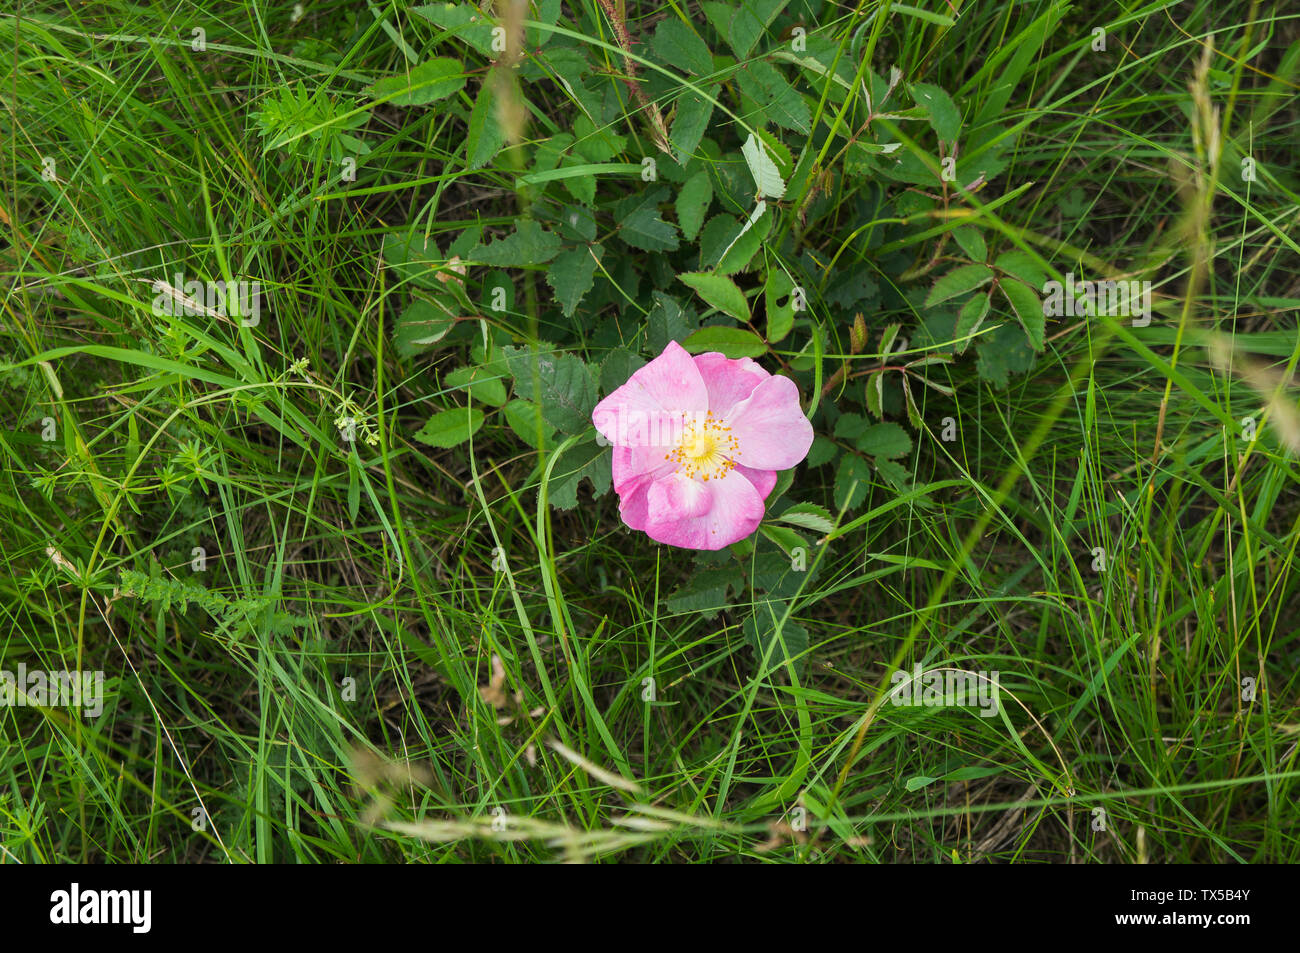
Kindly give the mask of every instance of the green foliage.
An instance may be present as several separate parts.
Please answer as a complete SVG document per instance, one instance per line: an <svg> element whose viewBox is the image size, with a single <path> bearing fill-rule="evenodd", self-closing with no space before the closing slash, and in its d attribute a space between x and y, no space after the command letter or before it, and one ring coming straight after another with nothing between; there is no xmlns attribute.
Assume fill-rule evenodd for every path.
<svg viewBox="0 0 1300 953"><path fill-rule="evenodd" d="M98 716L0 705L0 856L15 863L988 862L1289 862L1300 859L1295 693L1298 487L1296 222L1294 25L1280 6L1204 2L1116 11L1078 4L836 4L758 0L679 5L580 2L259 5L103 4L28 5L4 19L9 139L1 249L11 319L0 326L5 664L106 670L109 702ZM672 342L753 360L795 382L815 435L806 461L778 475L757 533L717 553L669 549L626 527L591 409ZM892 663L1003 673L1000 714L885 702ZM1044 311L1067 276L1152 281L1151 320ZM256 281L260 322L222 312L208 282ZM152 295L207 299L191 310L151 307Z"/></svg>

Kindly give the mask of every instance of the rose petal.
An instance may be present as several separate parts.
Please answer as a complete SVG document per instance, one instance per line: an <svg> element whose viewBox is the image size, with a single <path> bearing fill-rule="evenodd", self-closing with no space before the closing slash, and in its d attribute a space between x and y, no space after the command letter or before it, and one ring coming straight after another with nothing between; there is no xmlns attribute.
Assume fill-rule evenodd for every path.
<svg viewBox="0 0 1300 953"><path fill-rule="evenodd" d="M620 500L620 515L626 525L632 529L644 532L648 519L648 490L654 481L649 476L642 476L625 484L619 492Z"/></svg>
<svg viewBox="0 0 1300 953"><path fill-rule="evenodd" d="M812 444L814 435L812 426L800 408L798 390L793 381L783 376L772 376L755 387L749 397L737 404L725 420L740 448L733 458L738 464L761 470L782 470L791 468L803 460Z"/></svg>
<svg viewBox="0 0 1300 953"><path fill-rule="evenodd" d="M688 353L675 342L670 342L662 354L637 371L622 385L598 404L593 412L593 422L600 433L615 446L644 446L666 442L655 435L679 427L682 414L702 414L708 410L708 392L698 369Z"/></svg>
<svg viewBox="0 0 1300 953"><path fill-rule="evenodd" d="M750 395L756 386L771 376L768 372L750 358L730 359L717 351L694 356L694 361L701 374L708 392L708 408L716 417L725 418L738 403Z"/></svg>
<svg viewBox="0 0 1300 953"><path fill-rule="evenodd" d="M757 529L764 513L763 500L749 479L733 469L720 478L704 482L691 479L676 473L652 483L647 494L649 516L644 531L655 541L683 548L706 550L717 550L747 537Z"/></svg>
<svg viewBox="0 0 1300 953"><path fill-rule="evenodd" d="M612 455L612 470L613 486L616 492L622 493L625 486L642 477L658 478L666 475L676 467L676 462L664 459L672 448L659 446L620 447L615 446Z"/></svg>
<svg viewBox="0 0 1300 953"><path fill-rule="evenodd" d="M765 501L772 490L777 480L777 472L769 470L760 470L738 465L735 469L747 478L754 486L761 498Z"/></svg>

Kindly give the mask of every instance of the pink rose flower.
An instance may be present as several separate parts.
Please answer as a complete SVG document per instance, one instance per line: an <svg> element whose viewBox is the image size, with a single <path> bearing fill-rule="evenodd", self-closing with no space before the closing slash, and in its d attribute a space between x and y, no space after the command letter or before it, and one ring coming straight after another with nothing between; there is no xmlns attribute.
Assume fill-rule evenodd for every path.
<svg viewBox="0 0 1300 953"><path fill-rule="evenodd" d="M776 472L794 467L806 456L813 440L813 428L801 409L797 387L789 378L772 375L751 359L729 359L716 351L693 357L674 341L663 352L597 405L592 418L598 432L613 445L612 473L623 522L659 542L688 549L717 550L750 536L764 516L764 501L777 481Z"/></svg>

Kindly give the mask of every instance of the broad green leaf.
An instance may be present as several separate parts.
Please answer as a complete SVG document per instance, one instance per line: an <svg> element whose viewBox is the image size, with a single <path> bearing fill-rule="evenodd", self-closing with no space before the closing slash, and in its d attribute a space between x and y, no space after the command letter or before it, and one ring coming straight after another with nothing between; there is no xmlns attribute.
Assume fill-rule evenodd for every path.
<svg viewBox="0 0 1300 953"><path fill-rule="evenodd" d="M952 236L967 256L976 262L984 262L987 258L988 252L987 245L981 233L976 228L969 226L963 226L953 229Z"/></svg>
<svg viewBox="0 0 1300 953"><path fill-rule="evenodd" d="M784 612L783 604L761 601L755 604L753 611L744 624L743 631L746 639L755 652L756 660L760 663L766 658L768 671L774 670L788 662L799 668L806 664L809 641L808 630L789 619L778 629L777 624Z"/></svg>
<svg viewBox="0 0 1300 953"><path fill-rule="evenodd" d="M447 267L447 260L453 253L450 249L445 257L434 241L420 232L387 234L383 241L383 255L385 263L403 279L435 291L444 292L448 290L439 279L439 272Z"/></svg>
<svg viewBox="0 0 1300 953"><path fill-rule="evenodd" d="M683 236L688 242L694 240L698 234L708 207L713 199L713 189L711 179L707 170L700 170L691 176L681 187L675 202L678 224Z"/></svg>
<svg viewBox="0 0 1300 953"><path fill-rule="evenodd" d="M831 440L824 436L818 435L814 439L805 462L807 467L812 468L822 466L834 459L839 453L839 447Z"/></svg>
<svg viewBox="0 0 1300 953"><path fill-rule="evenodd" d="M792 329L795 318L793 289L795 284L784 271L773 269L768 273L764 288L764 300L767 323L766 332L768 341L774 345L786 337ZM784 305L780 303L782 299L786 299Z"/></svg>
<svg viewBox="0 0 1300 953"><path fill-rule="evenodd" d="M910 87L914 100L928 109L930 122L940 140L949 143L956 141L959 137L961 125L961 115L948 93L938 86L926 83L915 83Z"/></svg>
<svg viewBox="0 0 1300 953"><path fill-rule="evenodd" d="M690 353L720 352L729 358L757 357L767 352L767 346L759 337L749 330L719 326L711 326L698 329L686 339L682 346Z"/></svg>
<svg viewBox="0 0 1300 953"><path fill-rule="evenodd" d="M693 288L710 306L741 321L748 322L751 315L745 295L731 279L725 276L705 273L684 273L678 276L679 280Z"/></svg>
<svg viewBox="0 0 1300 953"><path fill-rule="evenodd" d="M856 446L863 452L879 458L889 459L903 456L910 452L912 445L911 438L903 428L896 423L886 422L873 425L866 429L856 441Z"/></svg>
<svg viewBox="0 0 1300 953"><path fill-rule="evenodd" d="M821 534L830 533L834 527L834 519L831 513L823 507L810 503L797 503L788 508L776 519Z"/></svg>
<svg viewBox="0 0 1300 953"><path fill-rule="evenodd" d="M628 381L634 372L644 366L646 362L642 357L624 348L614 348L601 365L600 376L600 389L608 395Z"/></svg>
<svg viewBox="0 0 1300 953"><path fill-rule="evenodd" d="M412 67L409 72L379 80L368 90L374 99L386 99L389 105L406 106L424 105L451 96L464 87L466 79L463 65L459 61L445 57L439 57Z"/></svg>
<svg viewBox="0 0 1300 953"><path fill-rule="evenodd" d="M723 608L729 608L732 601L730 592L740 593L744 585L744 577L740 569L733 565L701 569L691 573L686 580L667 600L668 609L674 613L699 612L704 619L713 619Z"/></svg>
<svg viewBox="0 0 1300 953"><path fill-rule="evenodd" d="M500 55L492 49L494 20L484 15L475 5L467 3L432 3L411 8L411 12L450 32L456 40L464 43L489 59L494 59Z"/></svg>
<svg viewBox="0 0 1300 953"><path fill-rule="evenodd" d="M772 217L766 214L766 203L759 206L757 218L737 219L727 213L722 213L712 218L704 228L699 241L702 266L718 274L727 275L744 270L759 251L772 226Z"/></svg>
<svg viewBox="0 0 1300 953"><path fill-rule="evenodd" d="M578 502L577 493L579 484L584 478L590 481L594 497L600 497L610 490L612 479L612 455L608 449L593 441L570 448L559 460L548 485L548 503L559 509L566 510L574 508Z"/></svg>
<svg viewBox="0 0 1300 953"><path fill-rule="evenodd" d="M596 403L596 386L592 371L584 361L575 355L544 349L535 354L530 349L522 347L505 347L503 352L515 381L515 396L540 402L544 419L563 433L577 434L585 431L591 424L591 413Z"/></svg>
<svg viewBox="0 0 1300 953"><path fill-rule="evenodd" d="M408 358L438 343L455 326L455 316L448 312L442 307L426 300L417 298L409 305L398 319L394 327L394 343L399 355Z"/></svg>
<svg viewBox="0 0 1300 953"><path fill-rule="evenodd" d="M670 143L676 151L678 162L685 166L695 153L707 128L714 106L712 101L688 90L679 97L670 132ZM710 92L714 91L717 87L711 87Z"/></svg>
<svg viewBox="0 0 1300 953"><path fill-rule="evenodd" d="M658 58L682 71L700 76L713 72L713 59L707 45L689 25L670 13L659 25L652 40L652 48Z"/></svg>
<svg viewBox="0 0 1300 953"><path fill-rule="evenodd" d="M982 337L977 347L977 369L980 377L1000 389L1006 387L1011 374L1023 373L1034 365L1034 352L1029 345L1024 332L1017 324L1008 323L1001 326L996 330Z"/></svg>
<svg viewBox="0 0 1300 953"><path fill-rule="evenodd" d="M613 131L611 127L597 124L588 116L580 114L574 119L573 130L575 138L574 149L591 163L604 163L617 156L624 154L627 148L627 141L626 137Z"/></svg>
<svg viewBox="0 0 1300 953"><path fill-rule="evenodd" d="M973 291L993 279L993 271L983 264L972 264L959 267L939 278L926 299L925 306L931 307L958 296Z"/></svg>
<svg viewBox="0 0 1300 953"><path fill-rule="evenodd" d="M515 434L526 444L534 449L543 449L538 447L539 420L543 447L547 450L553 449L555 429L543 419L539 406L530 400L514 399L505 405L503 412L507 423Z"/></svg>
<svg viewBox="0 0 1300 953"><path fill-rule="evenodd" d="M1028 285L1013 278L1004 278L999 281L999 287L1010 303L1026 333L1034 350L1043 351L1045 344L1045 318L1044 307L1037 292Z"/></svg>
<svg viewBox="0 0 1300 953"><path fill-rule="evenodd" d="M754 101L761 113L761 120L772 122L781 127L806 135L811 130L811 115L807 104L777 67L767 60L755 60L737 71L736 77L742 93Z"/></svg>
<svg viewBox="0 0 1300 953"><path fill-rule="evenodd" d="M1031 255L1018 249L1011 249L1000 254L995 261L995 267L1019 279L1035 289L1042 289L1047 280L1047 272Z"/></svg>
<svg viewBox="0 0 1300 953"><path fill-rule="evenodd" d="M866 418L859 414L850 412L841 414L835 423L833 431L834 436L850 441L855 441L865 433L870 425Z"/></svg>
<svg viewBox="0 0 1300 953"><path fill-rule="evenodd" d="M490 405L499 407L506 402L506 392L505 385L495 368L490 369L476 366L463 366L452 371L443 378L443 385L449 389L463 389L469 392L474 398Z"/></svg>
<svg viewBox="0 0 1300 953"><path fill-rule="evenodd" d="M658 252L675 250L679 244L676 229L671 223L664 221L656 202L651 200L617 216L619 223L619 237L630 246L645 251ZM660 189L655 192L667 197L667 190Z"/></svg>
<svg viewBox="0 0 1300 953"><path fill-rule="evenodd" d="M990 311L990 294L981 294L972 297L964 303L958 314L954 335L956 343L956 351L961 354L966 350L974 334L979 328Z"/></svg>
<svg viewBox="0 0 1300 953"><path fill-rule="evenodd" d="M760 532L778 546L788 555L792 555L797 550L802 549L806 558L808 546L807 541L797 533L785 527L777 526L764 521L759 528Z"/></svg>
<svg viewBox="0 0 1300 953"><path fill-rule="evenodd" d="M709 19L716 24L723 19L727 25L718 27L719 32L730 44L738 59L744 59L748 57L768 27L787 4L789 0L744 0L740 4L706 2L704 6ZM721 11L708 9L721 7Z"/></svg>
<svg viewBox="0 0 1300 953"><path fill-rule="evenodd" d="M677 298L660 291L653 291L654 303L646 320L646 342L651 353L657 355L662 352L670 341L683 342L698 325L698 321L693 312L688 312Z"/></svg>
<svg viewBox="0 0 1300 953"><path fill-rule="evenodd" d="M603 246L597 245L583 246L563 252L557 256L548 269L546 280L553 290L565 316L572 316L583 298L594 286L594 276L603 253Z"/></svg>
<svg viewBox="0 0 1300 953"><path fill-rule="evenodd" d="M847 453L842 458L836 470L834 489L834 499L837 510L854 510L865 500L870 484L870 469L866 461L855 454Z"/></svg>
<svg viewBox="0 0 1300 953"><path fill-rule="evenodd" d="M487 164L504 145L505 137L498 117L496 97L491 81L483 81L469 118L466 139L466 160L468 169L477 169Z"/></svg>
<svg viewBox="0 0 1300 953"><path fill-rule="evenodd" d="M762 198L779 199L785 195L786 186L775 163L768 154L762 141L750 133L742 147L742 152L756 185L758 193Z"/></svg>
<svg viewBox="0 0 1300 953"><path fill-rule="evenodd" d="M484 419L483 411L475 406L442 411L433 415L415 435L415 439L434 447L447 449L456 446L468 440L482 426Z"/></svg>
<svg viewBox="0 0 1300 953"><path fill-rule="evenodd" d="M561 242L557 236L545 230L534 220L524 219L515 232L486 246L480 246L472 256L480 263L505 267L523 267L550 262L561 250Z"/></svg>

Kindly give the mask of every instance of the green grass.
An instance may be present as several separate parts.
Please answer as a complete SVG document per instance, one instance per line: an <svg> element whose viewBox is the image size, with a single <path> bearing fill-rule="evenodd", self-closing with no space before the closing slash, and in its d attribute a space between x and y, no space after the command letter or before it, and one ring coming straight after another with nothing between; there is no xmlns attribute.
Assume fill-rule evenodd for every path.
<svg viewBox="0 0 1300 953"><path fill-rule="evenodd" d="M1053 320L1036 364L998 388L969 349L916 391L920 427L886 408L912 435L902 488L872 470L864 497L840 512L832 466L799 466L786 496L831 507L840 522L780 610L779 629L810 636L799 665L751 652L743 624L769 604L753 592L758 550L717 556L744 571L745 586L688 608L670 597L700 570L689 557L622 528L612 493L562 510L543 504L573 449L533 450L484 402L488 422L469 443L441 450L413 438L433 411L466 403L447 379L490 327L520 345L555 343L595 363L611 348L589 313L563 318L539 269L513 270L514 304L414 358L395 350L393 331L415 284L380 258L386 242L420 232L442 248L476 222L503 234L538 195L516 181L535 143L570 128L574 99L561 83L531 85L524 143L469 169L465 120L487 68L447 103L408 108L369 99L365 87L431 54L440 32L401 3L303 3L211 5L30 2L0 17L3 320L0 324L0 668L104 670L108 697L98 718L59 707L0 707L0 859L9 862L552 862L1295 862L1300 860L1300 650L1297 167L1300 18L1283 3L967 4L951 27L948 4L824 6L806 21L859 61L946 89L969 122L986 110L1015 135L1006 168L983 190L874 221L862 210L907 186L844 173L838 148L808 147L834 178L782 202L766 255L795 239L846 274L898 254L924 288L960 258L951 229L972 223L991 244L1034 252L1052 271L1151 279L1157 307L1149 329L1115 318ZM852 313L813 307L823 346L800 385L824 437L845 394L860 395L885 327L901 323L917 357L933 349L918 300L900 297L864 317L869 345L851 346ZM259 324L152 313L152 281L179 273L188 279L259 278L266 295ZM1003 715L886 703L893 667L1001 672ZM595 0L566 3L558 23L622 71L610 17ZM321 100L287 122L295 141L273 145L255 116L296 84ZM630 144L608 161L633 165L655 152L649 110L629 97L616 128ZM641 40L677 8L703 24L696 5L627 7L628 29ZM338 177L341 135L363 135L370 148L351 183ZM813 354L803 328L759 360L772 370ZM609 247L600 265L617 289L643 264ZM817 116L861 107L860 84L843 104L807 89ZM896 123L896 138L937 167L915 124ZM343 441L336 419L351 416L372 440ZM1015 51L1042 42L1008 86ZM650 288L641 284L628 311L648 311ZM1090 49L1095 26L1107 28L1107 52ZM1242 182L1242 157L1257 159L1257 180Z"/></svg>

